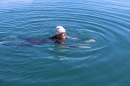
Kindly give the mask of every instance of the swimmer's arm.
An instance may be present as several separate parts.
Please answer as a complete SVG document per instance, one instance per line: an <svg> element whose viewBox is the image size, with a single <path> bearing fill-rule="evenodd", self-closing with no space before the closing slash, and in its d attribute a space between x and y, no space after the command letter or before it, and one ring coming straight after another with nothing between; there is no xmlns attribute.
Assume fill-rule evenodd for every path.
<svg viewBox="0 0 130 86"><path fill-rule="evenodd" d="M92 48L88 46L77 46L71 45L67 45L68 47L77 48Z"/></svg>
<svg viewBox="0 0 130 86"><path fill-rule="evenodd" d="M80 39L67 36L66 38L69 39L76 40L80 40Z"/></svg>
<svg viewBox="0 0 130 86"><path fill-rule="evenodd" d="M66 46L74 48L92 48L88 46L78 46L70 45L66 44Z"/></svg>
<svg viewBox="0 0 130 86"><path fill-rule="evenodd" d="M55 41L59 44L61 44L61 45L73 48L92 48L88 46L78 46L66 44L67 43L60 41L62 40L60 40Z"/></svg>
<svg viewBox="0 0 130 86"><path fill-rule="evenodd" d="M85 40L85 41L78 38L69 37L67 36L66 38L79 41L90 42L96 42L96 40L94 39Z"/></svg>

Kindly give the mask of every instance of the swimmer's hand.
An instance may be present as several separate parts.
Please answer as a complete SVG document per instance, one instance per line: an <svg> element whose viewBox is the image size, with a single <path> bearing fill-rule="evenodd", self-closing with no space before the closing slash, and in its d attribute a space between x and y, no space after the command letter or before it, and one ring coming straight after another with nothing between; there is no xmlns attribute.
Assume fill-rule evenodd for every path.
<svg viewBox="0 0 130 86"><path fill-rule="evenodd" d="M90 40L86 40L85 42L96 42L96 40L92 39L88 39Z"/></svg>

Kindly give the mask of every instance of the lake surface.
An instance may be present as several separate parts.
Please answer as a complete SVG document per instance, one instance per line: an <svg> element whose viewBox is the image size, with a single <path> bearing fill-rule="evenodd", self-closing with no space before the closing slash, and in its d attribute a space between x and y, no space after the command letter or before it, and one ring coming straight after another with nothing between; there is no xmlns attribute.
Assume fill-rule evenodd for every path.
<svg viewBox="0 0 130 86"><path fill-rule="evenodd" d="M71 45L78 46L90 46L91 48L84 49L82 48L75 48L67 47L56 44L49 44L35 45L31 47L25 46L8 46L0 45L0 86L130 86L130 45L129 47L130 41L130 1L128 0L80 0L72 0L74 1L66 0L0 0L0 42L20 42L17 37L41 37L46 38L55 35L55 27L59 25L63 26L67 30L67 35L72 37L76 37L82 40L94 39L97 41L92 43L87 43L83 41L66 40L66 43Z"/></svg>

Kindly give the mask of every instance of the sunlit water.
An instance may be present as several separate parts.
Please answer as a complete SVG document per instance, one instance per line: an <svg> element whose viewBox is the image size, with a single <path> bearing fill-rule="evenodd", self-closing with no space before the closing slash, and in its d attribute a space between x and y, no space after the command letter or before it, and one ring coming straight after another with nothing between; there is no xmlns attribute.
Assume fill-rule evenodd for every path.
<svg viewBox="0 0 130 86"><path fill-rule="evenodd" d="M55 27L58 25L62 25L66 30L68 35L72 37L76 37L82 40L94 39L97 41L92 43L87 43L83 41L66 40L66 43L71 45L78 46L89 46L92 48L85 49L79 48L75 48L67 47L56 44L49 44L35 45L31 47L25 46L6 46L0 45L0 86L130 86L130 61L130 45L129 47L130 39L130 0L120 0L116 1L112 0L81 0L83 1L76 0L72 1L68 0L21 0L2 0L0 3L0 41L9 42L20 42L17 37L41 37L46 38L55 35Z"/></svg>

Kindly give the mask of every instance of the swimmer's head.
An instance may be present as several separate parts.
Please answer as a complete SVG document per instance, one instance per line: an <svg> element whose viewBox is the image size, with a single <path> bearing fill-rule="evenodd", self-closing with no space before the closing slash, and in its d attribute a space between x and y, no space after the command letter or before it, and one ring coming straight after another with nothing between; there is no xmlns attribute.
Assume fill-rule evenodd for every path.
<svg viewBox="0 0 130 86"><path fill-rule="evenodd" d="M65 29L61 26L57 26L56 29L56 34L59 39L65 39L66 37L66 33Z"/></svg>
<svg viewBox="0 0 130 86"><path fill-rule="evenodd" d="M65 33L66 32L64 28L61 26L57 26L56 29L56 35L63 33Z"/></svg>

